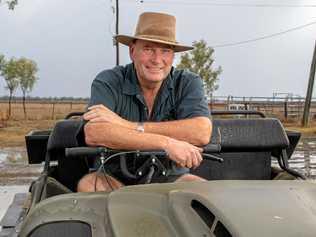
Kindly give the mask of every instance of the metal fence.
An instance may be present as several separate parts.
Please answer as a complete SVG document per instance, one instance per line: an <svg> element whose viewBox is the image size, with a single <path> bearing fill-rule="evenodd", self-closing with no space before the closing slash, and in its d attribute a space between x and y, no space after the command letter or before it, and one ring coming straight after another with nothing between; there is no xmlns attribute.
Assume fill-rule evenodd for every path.
<svg viewBox="0 0 316 237"><path fill-rule="evenodd" d="M304 109L305 98L296 96L297 97L250 97L218 96L214 96L209 98L209 107L213 110L254 110L262 112L269 117L276 117L282 120L291 121L300 121L303 115ZM316 98L313 98L311 103L310 114L310 120L316 120Z"/></svg>
<svg viewBox="0 0 316 237"><path fill-rule="evenodd" d="M78 111L85 111L87 103L87 100L26 100L26 110L27 116L26 114L27 119L33 120L60 119L65 117L68 113ZM11 104L11 119L17 119L15 120L25 119L25 113L24 115L23 105L21 100L13 100ZM8 101L4 100L0 100L0 122L4 121L9 119L9 110Z"/></svg>

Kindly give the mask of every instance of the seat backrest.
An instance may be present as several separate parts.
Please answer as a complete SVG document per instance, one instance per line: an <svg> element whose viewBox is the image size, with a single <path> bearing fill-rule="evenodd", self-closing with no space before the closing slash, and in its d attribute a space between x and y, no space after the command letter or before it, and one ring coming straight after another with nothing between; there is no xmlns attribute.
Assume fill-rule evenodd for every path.
<svg viewBox="0 0 316 237"><path fill-rule="evenodd" d="M220 142L223 152L253 151L271 151L275 149L283 149L289 147L289 141L285 131L281 123L278 119L268 118L261 118L259 119L222 119L214 120L213 123L212 142Z"/></svg>
<svg viewBox="0 0 316 237"><path fill-rule="evenodd" d="M76 147L83 144L80 144L83 139L82 128L82 121L78 120L68 119L70 120L62 120L57 122L49 137L47 146L47 150L50 160L57 160L58 164L57 168L52 172L51 176L57 180L72 191L76 190L77 183L84 174L88 173L89 167L86 162L84 158L77 157L73 158L69 157L65 158L65 148Z"/></svg>
<svg viewBox="0 0 316 237"><path fill-rule="evenodd" d="M213 130L211 139L211 143L220 144L221 146L221 153L218 155L224 159L224 163L216 163L218 162L204 160L201 166L191 173L199 175L209 180L228 179L248 179L252 180L259 179L259 180L271 178L271 152L278 153L279 150L286 149L289 145L289 140L283 127L279 120L268 118L262 118L258 119L219 119L213 120Z"/></svg>
<svg viewBox="0 0 316 237"><path fill-rule="evenodd" d="M50 151L67 148L70 147L77 147L78 145L78 139L77 137L80 132L81 127L83 123L79 120L61 120L56 123L49 137L47 146L47 150Z"/></svg>

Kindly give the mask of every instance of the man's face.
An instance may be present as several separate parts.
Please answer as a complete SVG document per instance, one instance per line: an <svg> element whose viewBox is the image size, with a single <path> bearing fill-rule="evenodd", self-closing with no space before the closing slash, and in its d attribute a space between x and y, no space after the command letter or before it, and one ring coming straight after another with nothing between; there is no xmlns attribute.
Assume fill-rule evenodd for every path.
<svg viewBox="0 0 316 237"><path fill-rule="evenodd" d="M137 41L130 45L130 56L135 65L137 76L141 83L145 83L150 84L162 82L167 77L170 72L172 65L174 57L174 53L173 49L169 46L164 44L155 43L147 41L141 40L135 40Z"/></svg>

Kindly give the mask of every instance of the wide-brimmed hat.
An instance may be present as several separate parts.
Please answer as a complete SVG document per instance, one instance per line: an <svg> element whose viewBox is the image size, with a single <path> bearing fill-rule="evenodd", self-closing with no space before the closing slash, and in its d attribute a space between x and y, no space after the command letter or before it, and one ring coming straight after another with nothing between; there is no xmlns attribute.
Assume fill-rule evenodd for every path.
<svg viewBox="0 0 316 237"><path fill-rule="evenodd" d="M160 13L149 12L145 12L140 15L138 21L136 29L134 36L123 35L119 35L113 36L117 41L125 45L129 46L133 41L139 39L159 43L165 44L173 46L174 52L180 52L190 50L195 47L183 45L176 41L176 18L173 16L168 14Z"/></svg>

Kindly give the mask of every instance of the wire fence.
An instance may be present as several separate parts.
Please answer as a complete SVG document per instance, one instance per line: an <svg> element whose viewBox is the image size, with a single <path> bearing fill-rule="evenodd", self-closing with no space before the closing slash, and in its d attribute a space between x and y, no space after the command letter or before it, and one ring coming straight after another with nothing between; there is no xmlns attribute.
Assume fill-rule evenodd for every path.
<svg viewBox="0 0 316 237"><path fill-rule="evenodd" d="M72 112L81 111L85 111L88 100L67 100L63 101L59 100L30 100L26 101L26 118L24 113L22 101L18 100L13 100L11 104L11 116L9 116L9 105L7 100L0 100L0 120L4 121L9 119L20 120L24 119L33 120L54 120L64 118L68 113Z"/></svg>
<svg viewBox="0 0 316 237"><path fill-rule="evenodd" d="M219 96L216 96L209 98L209 107L213 110L252 110L259 111L265 114L266 116L279 118L280 120L292 122L297 121L301 121L303 115L305 102L305 98L296 96L297 97L249 97ZM316 120L316 98L313 98L311 104L309 116L309 120Z"/></svg>

